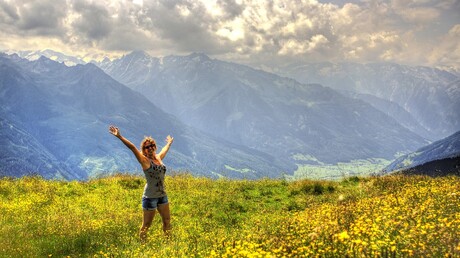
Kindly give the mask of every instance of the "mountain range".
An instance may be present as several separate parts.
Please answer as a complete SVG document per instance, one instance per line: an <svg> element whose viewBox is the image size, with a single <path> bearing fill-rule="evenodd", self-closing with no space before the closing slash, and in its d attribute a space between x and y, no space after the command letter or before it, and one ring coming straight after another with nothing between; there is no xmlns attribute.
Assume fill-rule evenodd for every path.
<svg viewBox="0 0 460 258"><path fill-rule="evenodd" d="M67 66L74 66L80 64L88 64L82 58L73 56L66 55L62 53L49 49L44 49L46 50L32 51L31 50L25 51L6 51L5 54L11 54L9 55L15 54L22 58L24 58L30 61L34 61L38 59L42 56L57 62L65 64Z"/></svg>
<svg viewBox="0 0 460 258"><path fill-rule="evenodd" d="M458 127L458 79L450 73L418 68L399 66L401 73L380 71L389 64L363 66L363 70L372 73L357 83L339 72L333 72L329 69L313 72L310 81L324 83L305 83L305 76L296 80L237 64L212 59L203 54L195 53L185 56L152 57L146 53L137 51L117 59L87 64L81 60L51 51L41 51L41 53L25 52L0 56L1 136L2 145L0 175L21 175L25 173L39 173L49 178L82 179L116 171L139 171L139 166L130 152L116 139L107 132L108 124L114 124L120 127L123 134L137 145L146 134L154 136L160 145L167 134L175 136L175 142L166 162L172 169L189 171L194 174L215 177L223 176L237 178L277 177L293 173L300 164L332 164L360 159L384 158L391 161L399 153L410 153ZM387 97L387 90L364 90L359 87L366 83L370 88L391 86L394 94L404 95ZM398 80L407 80L407 68L413 76L421 79L406 86ZM438 115L440 120L430 122L428 118L435 116L436 112L447 112ZM343 85L334 87L328 82L341 80ZM373 84L377 71L383 82ZM421 92L414 84L419 82L423 85ZM53 60L43 57L36 59L37 55L50 56ZM427 107L420 105L423 100L427 101ZM444 101L444 107L439 107L439 101Z"/></svg>
<svg viewBox="0 0 460 258"><path fill-rule="evenodd" d="M163 145L163 140L169 133L175 137L175 143L165 163L176 170L190 171L198 175L216 177L220 175L238 178L277 177L294 169L293 165L267 154L215 138L183 124L172 116L164 112L140 94L117 82L93 64L79 65L70 67L43 57L33 61L20 58L16 55L1 55L0 60L0 94L2 103L1 114L1 175L16 176L27 174L40 174L48 178L84 179L111 172L126 172L139 171L139 165L130 151L117 139L108 133L108 125L114 124L120 127L122 133L136 145L146 136L152 135L157 139L159 146Z"/></svg>
<svg viewBox="0 0 460 258"><path fill-rule="evenodd" d="M277 70L278 74L292 78L304 83L318 83L348 95L351 94L356 98L360 99L372 105L376 108L396 119L401 124L412 131L432 141L439 140L452 134L460 129L460 77L447 71L428 67L417 67L388 63L359 64L355 63L313 63L309 64L298 64L281 67Z"/></svg>
<svg viewBox="0 0 460 258"><path fill-rule="evenodd" d="M241 65L212 59L205 55L196 53L186 56L170 56L162 58L151 57L146 52L134 52L119 59L111 61L106 60L98 64L104 71L118 81L143 94L159 107L175 116L188 125L201 130L211 135L267 153L271 153L294 162L293 156L301 155L311 157L310 162L334 163L362 158L378 157L392 159L395 153L422 146L427 142L423 138L398 124L396 120L362 101L350 98L318 84L301 84L294 80Z"/></svg>

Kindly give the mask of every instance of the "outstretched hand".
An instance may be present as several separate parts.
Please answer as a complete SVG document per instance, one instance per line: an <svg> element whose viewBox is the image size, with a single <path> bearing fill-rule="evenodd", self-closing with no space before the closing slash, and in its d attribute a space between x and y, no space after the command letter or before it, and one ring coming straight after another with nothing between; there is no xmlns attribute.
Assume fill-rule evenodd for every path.
<svg viewBox="0 0 460 258"><path fill-rule="evenodd" d="M174 138L169 135L166 137L166 140L167 144L171 145L173 143L174 139Z"/></svg>
<svg viewBox="0 0 460 258"><path fill-rule="evenodd" d="M109 127L109 132L115 136L118 137L120 136L120 132L119 128L112 125Z"/></svg>

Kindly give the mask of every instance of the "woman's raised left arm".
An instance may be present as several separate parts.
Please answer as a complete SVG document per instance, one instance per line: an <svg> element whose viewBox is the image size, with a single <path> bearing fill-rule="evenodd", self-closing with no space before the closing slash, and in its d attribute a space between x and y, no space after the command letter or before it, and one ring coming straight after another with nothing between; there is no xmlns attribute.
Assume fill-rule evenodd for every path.
<svg viewBox="0 0 460 258"><path fill-rule="evenodd" d="M174 138L169 135L166 138L166 140L167 144L163 147L159 154L159 155L161 159L162 161L163 159L166 155L169 150L170 147L174 140Z"/></svg>

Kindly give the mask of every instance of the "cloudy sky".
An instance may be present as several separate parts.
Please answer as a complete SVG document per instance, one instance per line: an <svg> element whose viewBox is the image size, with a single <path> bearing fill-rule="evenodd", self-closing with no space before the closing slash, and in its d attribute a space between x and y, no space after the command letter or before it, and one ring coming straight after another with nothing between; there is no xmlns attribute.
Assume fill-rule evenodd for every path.
<svg viewBox="0 0 460 258"><path fill-rule="evenodd" d="M153 56L184 55L193 52L201 52L215 58L262 67L273 67L294 62L350 61L363 63L386 61L410 65L449 66L460 68L460 0L282 0L127 0L0 0L0 50L30 50L51 49L71 55L77 55L87 58L116 57L134 50L145 50Z"/></svg>

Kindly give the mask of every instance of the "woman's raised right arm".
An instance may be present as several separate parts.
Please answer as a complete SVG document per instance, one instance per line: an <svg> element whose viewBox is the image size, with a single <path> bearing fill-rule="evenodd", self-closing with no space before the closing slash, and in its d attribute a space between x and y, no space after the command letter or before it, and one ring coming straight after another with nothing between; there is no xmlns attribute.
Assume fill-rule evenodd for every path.
<svg viewBox="0 0 460 258"><path fill-rule="evenodd" d="M146 160L144 156L136 147L136 146L127 139L120 134L120 131L118 127L111 125L109 128L109 132L116 137L122 141L126 147L128 147L133 153L136 157L138 161L138 162L142 164L146 162Z"/></svg>

